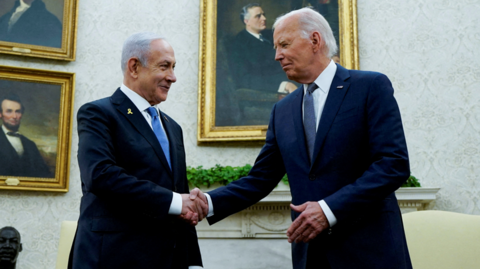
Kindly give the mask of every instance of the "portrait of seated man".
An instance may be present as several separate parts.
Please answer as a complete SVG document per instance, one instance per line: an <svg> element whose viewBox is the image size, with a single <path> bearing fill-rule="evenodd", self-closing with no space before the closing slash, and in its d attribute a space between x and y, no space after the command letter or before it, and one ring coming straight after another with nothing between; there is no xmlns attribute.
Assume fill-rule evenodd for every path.
<svg viewBox="0 0 480 269"><path fill-rule="evenodd" d="M15 269L18 255L22 250L21 238L20 233L13 227L7 226L0 229L0 269Z"/></svg>
<svg viewBox="0 0 480 269"><path fill-rule="evenodd" d="M60 48L62 44L62 24L58 18L47 9L45 3L41 0L16 0L12 9L1 17L0 18L0 41L4 41L43 46ZM64 0L59 0L60 4Z"/></svg>
<svg viewBox="0 0 480 269"><path fill-rule="evenodd" d="M266 29L266 16L261 6L255 3L251 3L243 7L240 14L240 18L246 27L234 37L229 47L228 58L229 56L229 66L236 93L237 100L240 106L240 110L246 120L243 121L245 125L267 124L270 113L274 103L278 101L280 97L293 91L298 87L295 84L288 80L279 63L275 61L275 51L273 48L273 33L271 29Z"/></svg>
<svg viewBox="0 0 480 269"><path fill-rule="evenodd" d="M25 109L19 97L14 94L9 94L0 99L0 117L2 124L0 134L0 176L7 176L32 177L39 177L43 178L53 177L39 151L35 143L20 133L19 130L21 122Z"/></svg>

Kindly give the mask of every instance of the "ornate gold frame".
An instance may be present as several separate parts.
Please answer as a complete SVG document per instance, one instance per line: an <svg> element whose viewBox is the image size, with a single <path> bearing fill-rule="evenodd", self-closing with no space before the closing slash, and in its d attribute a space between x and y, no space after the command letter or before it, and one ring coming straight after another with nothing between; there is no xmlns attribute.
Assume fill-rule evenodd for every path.
<svg viewBox="0 0 480 269"><path fill-rule="evenodd" d="M217 0L201 0L201 7L200 33L199 52L199 70L198 109L198 128L197 139L198 143L221 141L255 141L264 140L266 135L267 125L243 126L233 126L221 127L215 126L216 75L217 11ZM340 52L341 65L350 69L359 69L358 48L356 0L339 0Z"/></svg>
<svg viewBox="0 0 480 269"><path fill-rule="evenodd" d="M0 41L0 53L18 55L33 57L53 59L59 60L74 61L76 56L76 37L78 13L78 0L64 0L63 22L62 23L63 27L62 34L62 44L61 48L49 47L41 46L19 43Z"/></svg>
<svg viewBox="0 0 480 269"><path fill-rule="evenodd" d="M51 84L61 86L58 122L58 133L56 162L55 178L17 177L0 175L0 189L17 190L45 191L60 192L68 192L69 174L70 154L72 135L72 123L74 92L74 87L75 73L62 72L6 66L0 66L0 80L6 80L24 82L30 82L42 84Z"/></svg>

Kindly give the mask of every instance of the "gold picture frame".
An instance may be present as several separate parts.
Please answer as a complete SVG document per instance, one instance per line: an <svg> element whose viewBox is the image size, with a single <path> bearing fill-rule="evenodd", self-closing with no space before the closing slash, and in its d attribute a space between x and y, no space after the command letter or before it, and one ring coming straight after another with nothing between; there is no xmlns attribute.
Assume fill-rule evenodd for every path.
<svg viewBox="0 0 480 269"><path fill-rule="evenodd" d="M42 58L70 61L74 61L76 52L76 40L78 9L78 0L34 0L30 6L18 19L15 24L9 25L18 4L18 0L4 0L0 5L0 53Z"/></svg>
<svg viewBox="0 0 480 269"><path fill-rule="evenodd" d="M72 123L75 73L72 73L6 66L0 66L0 127L0 157L2 161L0 165L0 189L63 192L68 192L71 141L72 137ZM22 145L19 151L18 143Z"/></svg>
<svg viewBox="0 0 480 269"><path fill-rule="evenodd" d="M199 46L198 127L197 142L200 144L206 142L251 141L260 141L265 139L268 121L264 122L270 113L265 110L262 113L263 120L262 124L242 124L232 123L240 113L233 112L229 115L223 111L234 108L228 100L235 99L238 95L222 94L220 90L227 89L233 80L224 72L229 67L223 63L229 55L228 50L224 48L222 41L227 35L224 31L241 31L241 27L245 27L238 18L242 6L251 3L247 0L201 0L201 12ZM340 64L349 69L359 69L356 0L330 0L322 2L328 3L338 10L331 12L332 18L339 21L334 23L338 30L336 36L339 47ZM304 6L309 5L309 1L318 4L323 1L290 0L258 0L252 2L257 2L265 9L269 8L280 15L289 11L289 8L280 13L280 7L296 6L294 4L299 2ZM274 18L267 17L269 13L265 10L267 18L267 27L273 23ZM249 96L260 99L265 97L258 94ZM250 90L240 89L248 96ZM223 121L219 121L220 117L223 117Z"/></svg>

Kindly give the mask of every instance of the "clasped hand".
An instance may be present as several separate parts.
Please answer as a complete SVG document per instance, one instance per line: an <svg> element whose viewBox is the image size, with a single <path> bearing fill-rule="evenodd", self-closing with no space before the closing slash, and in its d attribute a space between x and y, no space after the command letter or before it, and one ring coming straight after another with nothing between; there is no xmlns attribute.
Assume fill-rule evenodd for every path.
<svg viewBox="0 0 480 269"><path fill-rule="evenodd" d="M323 231L329 227L328 221L323 211L318 202L307 202L298 206L290 205L291 209L297 212L301 213L295 220L287 231L288 241L290 243L309 242L317 236Z"/></svg>
<svg viewBox="0 0 480 269"><path fill-rule="evenodd" d="M208 201L205 195L198 188L194 188L189 194L181 194L182 198L182 211L180 217L188 223L195 226L200 221L207 216L208 212Z"/></svg>

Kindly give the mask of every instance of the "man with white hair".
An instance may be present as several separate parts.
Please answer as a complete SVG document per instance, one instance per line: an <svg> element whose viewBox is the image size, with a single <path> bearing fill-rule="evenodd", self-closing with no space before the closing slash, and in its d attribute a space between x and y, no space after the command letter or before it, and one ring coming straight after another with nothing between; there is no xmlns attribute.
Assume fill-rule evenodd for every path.
<svg viewBox="0 0 480 269"><path fill-rule="evenodd" d="M123 46L121 65L124 76L123 83L111 97L98 100L83 105L78 112L78 134L79 138L78 157L83 193L76 235L71 253L69 268L79 269L84 268L145 268L188 269L201 268L202 262L195 228L183 221L181 217L187 219L190 224L195 224L206 215L207 206L200 199L190 201L186 173L185 153L181 127L170 117L159 109L158 104L166 100L171 86L176 80L174 69L176 63L173 49L163 37L152 33L138 33L128 37Z"/></svg>
<svg viewBox="0 0 480 269"><path fill-rule="evenodd" d="M392 85L386 76L375 72L348 70L334 63L331 59L338 49L331 28L320 14L309 8L304 8L289 13L277 19L274 25L274 45L277 59L290 80L303 84L300 88L277 103L272 111L265 144L248 176L203 195L195 189L194 193L209 202L208 222L212 224L257 202L274 189L286 172L288 176L292 195L292 224L287 232L288 241L292 243L293 269L314 268L402 268L412 268L405 238L400 210L394 193L408 178L410 173L407 149L399 109L393 95Z"/></svg>

